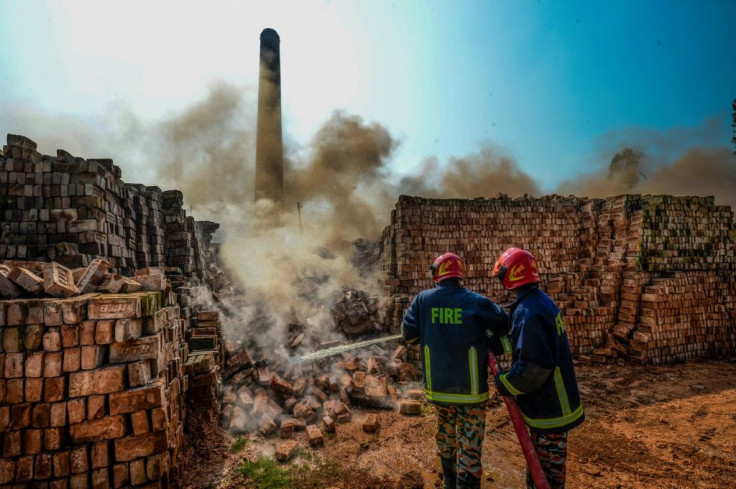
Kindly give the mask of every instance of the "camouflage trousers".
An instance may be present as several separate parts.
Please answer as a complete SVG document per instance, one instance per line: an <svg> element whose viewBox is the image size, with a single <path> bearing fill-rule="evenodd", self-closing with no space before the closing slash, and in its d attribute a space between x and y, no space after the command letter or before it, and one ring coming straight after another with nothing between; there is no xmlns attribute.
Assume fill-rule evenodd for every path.
<svg viewBox="0 0 736 489"><path fill-rule="evenodd" d="M567 439L567 432L559 433L537 433L530 430L530 436L543 469L551 489L565 489L566 471ZM527 467L526 477L527 489L536 489L529 470Z"/></svg>
<svg viewBox="0 0 736 489"><path fill-rule="evenodd" d="M457 459L457 473L461 476L466 473L476 478L480 478L482 474L481 453L485 432L486 402L478 405L435 405L438 421L437 433L435 437L440 457L453 459Z"/></svg>

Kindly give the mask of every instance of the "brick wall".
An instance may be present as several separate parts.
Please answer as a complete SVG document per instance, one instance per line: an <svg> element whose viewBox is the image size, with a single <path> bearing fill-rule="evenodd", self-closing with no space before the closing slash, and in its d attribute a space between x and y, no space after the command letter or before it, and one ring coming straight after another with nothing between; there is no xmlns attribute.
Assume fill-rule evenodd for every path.
<svg viewBox="0 0 736 489"><path fill-rule="evenodd" d="M185 322L181 317L175 293L139 292L130 294L89 294L68 299L35 299L0 301L0 329L2 340L0 357L0 435L2 454L0 461L0 487L34 481L48 487L118 487L150 484L146 487L166 487L182 441L184 408L182 400L188 379L184 372L188 351L184 338Z"/></svg>
<svg viewBox="0 0 736 489"><path fill-rule="evenodd" d="M394 299L390 312L396 331L409 301L419 290L433 286L426 267L447 250L457 253L466 260L466 286L504 303L514 300L489 273L501 251L512 245L530 250L538 258L543 287L561 306L575 355L601 362L628 361L657 363L736 353L736 283L734 278L736 235L732 208L714 205L713 198L625 195L605 199L547 196L541 198L435 199L401 196L382 237L381 263L385 278L385 292Z"/></svg>

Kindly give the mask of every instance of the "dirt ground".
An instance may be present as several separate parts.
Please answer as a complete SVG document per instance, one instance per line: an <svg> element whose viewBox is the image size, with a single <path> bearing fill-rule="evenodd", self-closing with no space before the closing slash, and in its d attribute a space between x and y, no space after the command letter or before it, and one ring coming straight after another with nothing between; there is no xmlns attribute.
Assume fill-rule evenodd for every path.
<svg viewBox="0 0 736 489"><path fill-rule="evenodd" d="M736 478L736 359L712 361L695 361L668 366L578 365L577 370L587 417L585 424L570 432L568 454L568 488L650 488L667 489L732 487ZM353 410L353 422L337 426L337 434L326 436L324 447L309 449L304 432L296 435L302 447L297 458L279 466L287 470L301 466L306 468L291 486L338 489L383 488L403 489L432 488L438 479L439 465L434 449L435 415L428 404L420 416L405 416L393 411L370 411L378 414L380 428L376 434L363 433L359 420L368 410ZM226 489L259 487L236 469L245 461L253 461L263 454L272 455L279 439L249 436L240 452L230 453L233 439L218 429L204 425L196 428L198 435L188 434L193 444L187 451L178 486L195 489L208 488ZM524 488L524 460L502 400L495 397L488 409L483 458L483 488Z"/></svg>

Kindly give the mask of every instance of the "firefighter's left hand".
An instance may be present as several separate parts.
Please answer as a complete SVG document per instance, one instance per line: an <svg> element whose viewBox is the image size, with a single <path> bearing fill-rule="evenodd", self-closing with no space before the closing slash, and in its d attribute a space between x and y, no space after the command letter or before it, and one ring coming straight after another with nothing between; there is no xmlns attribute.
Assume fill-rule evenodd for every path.
<svg viewBox="0 0 736 489"><path fill-rule="evenodd" d="M498 373L494 376L494 380L497 388L500 394L504 396L511 396L513 395L509 392L501 381L500 376L506 373L506 371L499 369Z"/></svg>

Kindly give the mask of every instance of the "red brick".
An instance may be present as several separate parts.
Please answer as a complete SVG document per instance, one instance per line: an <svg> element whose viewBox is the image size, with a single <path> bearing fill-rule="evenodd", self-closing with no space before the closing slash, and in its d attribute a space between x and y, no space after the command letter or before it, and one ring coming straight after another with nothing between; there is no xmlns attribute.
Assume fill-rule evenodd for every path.
<svg viewBox="0 0 736 489"><path fill-rule="evenodd" d="M10 406L11 417L12 421L12 429L19 429L29 427L32 421L32 409L33 405L29 403L19 404Z"/></svg>
<svg viewBox="0 0 736 489"><path fill-rule="evenodd" d="M91 298L96 297L96 294L87 294L64 300L61 303L61 307L63 322L65 324L77 324L86 319L87 305L88 302Z"/></svg>
<svg viewBox="0 0 736 489"><path fill-rule="evenodd" d="M62 368L63 372L75 372L81 369L81 348L77 347L73 348L68 348L63 351L63 359Z"/></svg>
<svg viewBox="0 0 736 489"><path fill-rule="evenodd" d="M79 325L79 343L82 345L94 345L95 343L96 322L92 320L84 320Z"/></svg>
<svg viewBox="0 0 736 489"><path fill-rule="evenodd" d="M166 432L152 432L146 434L117 439L114 441L115 447L115 457L116 461L121 462L127 461L154 454L164 452L168 447L168 442Z"/></svg>
<svg viewBox="0 0 736 489"><path fill-rule="evenodd" d="M401 400L399 403L399 413L406 415L421 415L421 402L414 400Z"/></svg>
<svg viewBox="0 0 736 489"><path fill-rule="evenodd" d="M15 378L19 378L24 376L24 369L25 353L6 353L4 363L4 375L6 379Z"/></svg>
<svg viewBox="0 0 736 489"><path fill-rule="evenodd" d="M168 429L169 425L169 422L166 410L162 408L151 409L151 425L152 431L162 431Z"/></svg>
<svg viewBox="0 0 736 489"><path fill-rule="evenodd" d="M87 473L89 469L89 465L88 450L87 446L81 446L76 448L75 448L70 451L70 470L72 474L78 474Z"/></svg>
<svg viewBox="0 0 736 489"><path fill-rule="evenodd" d="M24 328L23 341L23 345L26 350L37 350L41 346L44 329L44 326L41 324L29 324Z"/></svg>
<svg viewBox="0 0 736 489"><path fill-rule="evenodd" d="M120 292L125 283L125 277L119 274L109 272L104 274L100 283L97 287L97 292L105 292L109 294L116 294Z"/></svg>
<svg viewBox="0 0 736 489"><path fill-rule="evenodd" d="M34 378L35 377L41 377L43 373L43 366L44 352L34 352L27 355L25 362L25 376Z"/></svg>
<svg viewBox="0 0 736 489"><path fill-rule="evenodd" d="M109 396L109 405L111 415L129 413L143 409L161 408L165 399L164 394L164 385L161 381L150 386L114 393Z"/></svg>
<svg viewBox="0 0 736 489"><path fill-rule="evenodd" d="M94 394L106 394L122 390L124 386L125 365L116 365L92 371L83 371L73 372L69 374L70 387L69 388L69 398L93 395Z"/></svg>
<svg viewBox="0 0 736 489"><path fill-rule="evenodd" d="M78 423L84 421L86 418L86 398L79 398L77 399L72 399L66 402L66 404L68 415L69 423L72 424Z"/></svg>
<svg viewBox="0 0 736 489"><path fill-rule="evenodd" d="M88 397L87 398L87 419L90 420L99 419L105 416L106 413L105 408L105 395L93 395Z"/></svg>
<svg viewBox="0 0 736 489"><path fill-rule="evenodd" d="M51 402L60 401L65 399L66 377L51 377L45 378L44 387L44 402Z"/></svg>
<svg viewBox="0 0 736 489"><path fill-rule="evenodd" d="M19 352L23 350L22 329L16 326L17 327L7 327L1 330L2 336L2 347L5 352Z"/></svg>
<svg viewBox="0 0 736 489"><path fill-rule="evenodd" d="M61 375L62 371L62 352L49 352L44 354L43 360L44 364L43 371L43 377L57 377Z"/></svg>
<svg viewBox="0 0 736 489"><path fill-rule="evenodd" d="M128 364L128 378L130 386L135 387L143 386L149 383L151 379L150 365L148 361L139 361Z"/></svg>
<svg viewBox="0 0 736 489"><path fill-rule="evenodd" d="M69 489L89 489L88 474L84 473L85 474L77 474L70 476L69 481Z"/></svg>
<svg viewBox="0 0 736 489"><path fill-rule="evenodd" d="M51 404L45 403L40 403L33 405L32 409L31 418L31 423L33 427L38 428L47 428L50 424L50 420Z"/></svg>
<svg viewBox="0 0 736 489"><path fill-rule="evenodd" d="M59 326L63 324L63 318L61 310L61 301L55 301L48 301L44 303L44 323L46 327L53 326Z"/></svg>
<svg viewBox="0 0 736 489"><path fill-rule="evenodd" d="M276 460L284 462L290 460L296 453L299 445L297 441L293 440L288 440L279 444L276 449L275 456Z"/></svg>
<svg viewBox="0 0 736 489"><path fill-rule="evenodd" d="M17 456L21 454L22 440L21 435L21 431L11 431L5 433L3 437L3 457L6 458L13 457Z"/></svg>
<svg viewBox="0 0 736 489"><path fill-rule="evenodd" d="M60 328L55 327L47 328L47 329L43 336L43 347L45 351L50 352L56 352L61 350L62 348Z"/></svg>
<svg viewBox="0 0 736 489"><path fill-rule="evenodd" d="M110 263L100 259L93 259L83 274L75 284L81 293L87 293L94 292L96 288L101 282L104 275L110 267Z"/></svg>
<svg viewBox="0 0 736 489"><path fill-rule="evenodd" d="M145 463L144 459L139 459L131 461L129 466L130 472L130 483L133 485L139 485L145 483L147 479L145 471Z"/></svg>
<svg viewBox="0 0 736 489"><path fill-rule="evenodd" d="M142 410L131 413L131 423L134 436L146 433L149 431L149 424L148 415L146 410Z"/></svg>
<svg viewBox="0 0 736 489"><path fill-rule="evenodd" d="M5 432L10 425L11 421L11 417L10 412L11 414L10 406L0 406L0 433Z"/></svg>
<svg viewBox="0 0 736 489"><path fill-rule="evenodd" d="M114 343L110 345L109 358L110 363L116 363L131 362L141 360L156 359L161 351L161 332L155 335L147 336L134 340L123 343Z"/></svg>
<svg viewBox="0 0 736 489"><path fill-rule="evenodd" d="M37 295L42 293L44 284L43 279L31 271L21 267L17 267L12 269L7 275L8 278L21 288L32 294Z"/></svg>
<svg viewBox="0 0 736 489"><path fill-rule="evenodd" d="M95 339L95 343L100 344L108 344L112 343L114 334L114 328L115 322L110 320L103 321L97 321L96 326Z"/></svg>
<svg viewBox="0 0 736 489"><path fill-rule="evenodd" d="M140 276L135 276L130 278L140 284L142 290L147 291L164 291L166 287L166 280L165 276L161 275L144 275Z"/></svg>
<svg viewBox="0 0 736 489"><path fill-rule="evenodd" d="M6 380L0 378L0 405L4 405L6 402L6 395L7 391ZM0 365L2 364L2 360L0 358Z"/></svg>
<svg viewBox="0 0 736 489"><path fill-rule="evenodd" d="M109 470L106 468L100 468L92 471L91 478L91 485L92 489L108 489L112 485L109 476Z"/></svg>
<svg viewBox="0 0 736 489"><path fill-rule="evenodd" d="M24 431L24 454L28 455L33 454L37 454L41 452L42 448L43 430L39 429L28 429Z"/></svg>
<svg viewBox="0 0 736 489"><path fill-rule="evenodd" d="M34 479L39 480L45 480L50 478L52 474L52 455L48 453L39 453L35 458Z"/></svg>
<svg viewBox="0 0 736 489"><path fill-rule="evenodd" d="M259 424L258 431L264 436L268 436L273 433L277 431L277 427L273 419L269 415L264 413L261 417Z"/></svg>
<svg viewBox="0 0 736 489"><path fill-rule="evenodd" d="M142 334L142 318L126 318L124 319L118 319L115 323L115 342L125 342L139 338Z"/></svg>
<svg viewBox="0 0 736 489"><path fill-rule="evenodd" d="M109 441L101 441L93 443L91 451L91 455L90 459L92 468L96 469L109 466L110 462L109 451Z"/></svg>
<svg viewBox="0 0 736 489"><path fill-rule="evenodd" d="M69 425L69 434L72 442L76 444L102 440L107 440L122 437L125 433L125 421L123 416L111 416L95 420L90 420L75 424Z"/></svg>
<svg viewBox="0 0 736 489"><path fill-rule="evenodd" d="M89 370L99 368L103 362L103 351L101 347L96 345L81 346L81 368L84 370Z"/></svg>
<svg viewBox="0 0 736 489"><path fill-rule="evenodd" d="M50 405L50 413L49 426L54 427L58 427L67 425L67 402L57 402Z"/></svg>
<svg viewBox="0 0 736 489"><path fill-rule="evenodd" d="M310 445L314 447L319 446L324 444L323 436L321 430L315 425L308 425L306 428L308 440Z"/></svg>
<svg viewBox="0 0 736 489"><path fill-rule="evenodd" d="M25 381L25 402L39 402L42 400L44 380L41 378L26 378Z"/></svg>
<svg viewBox="0 0 736 489"><path fill-rule="evenodd" d="M0 458L0 484L6 484L13 481L15 478L15 460L9 460Z"/></svg>
<svg viewBox="0 0 736 489"><path fill-rule="evenodd" d="M6 381L6 394L5 399L6 403L11 404L15 404L22 403L24 399L24 379L10 379Z"/></svg>
<svg viewBox="0 0 736 489"><path fill-rule="evenodd" d="M49 489L69 489L70 487L70 479L64 478L60 479L55 479L49 482Z"/></svg>
<svg viewBox="0 0 736 489"><path fill-rule="evenodd" d="M63 477L67 477L70 473L70 451L65 450L63 451L55 452L53 455L53 475L58 478Z"/></svg>
<svg viewBox="0 0 736 489"><path fill-rule="evenodd" d="M30 325L44 325L44 311L46 302L48 302L48 299L39 299L35 300L28 301L27 306L27 314L26 323Z"/></svg>
<svg viewBox="0 0 736 489"><path fill-rule="evenodd" d="M55 451L60 449L64 443L64 433L62 432L62 428L48 428L44 430L43 439L44 450L49 451Z"/></svg>
<svg viewBox="0 0 736 489"><path fill-rule="evenodd" d="M113 476L113 488L118 489L126 485L130 480L128 464L126 463L120 463L114 465L112 470Z"/></svg>
<svg viewBox="0 0 736 489"><path fill-rule="evenodd" d="M33 478L34 460L34 455L27 455L18 458L16 462L16 473L15 482L25 482L29 481Z"/></svg>
<svg viewBox="0 0 736 489"><path fill-rule="evenodd" d="M107 295L95 298L90 300L88 306L88 315L89 319L109 319L132 318L142 317L142 313L141 300L139 296L118 296L112 297Z"/></svg>
<svg viewBox="0 0 736 489"><path fill-rule="evenodd" d="M49 295L59 298L66 298L80 293L79 289L75 285L71 270L55 262L47 263L43 270L43 287L45 292Z"/></svg>
<svg viewBox="0 0 736 489"><path fill-rule="evenodd" d="M149 481L158 481L168 473L168 453L162 453L146 457L146 474Z"/></svg>
<svg viewBox="0 0 736 489"><path fill-rule="evenodd" d="M16 300L12 301L8 301L6 304L5 326L17 326L26 324L27 308L27 304L25 301Z"/></svg>
<svg viewBox="0 0 736 489"><path fill-rule="evenodd" d="M66 348L78 346L80 341L80 326L76 324L74 325L62 325L60 329L63 348Z"/></svg>

